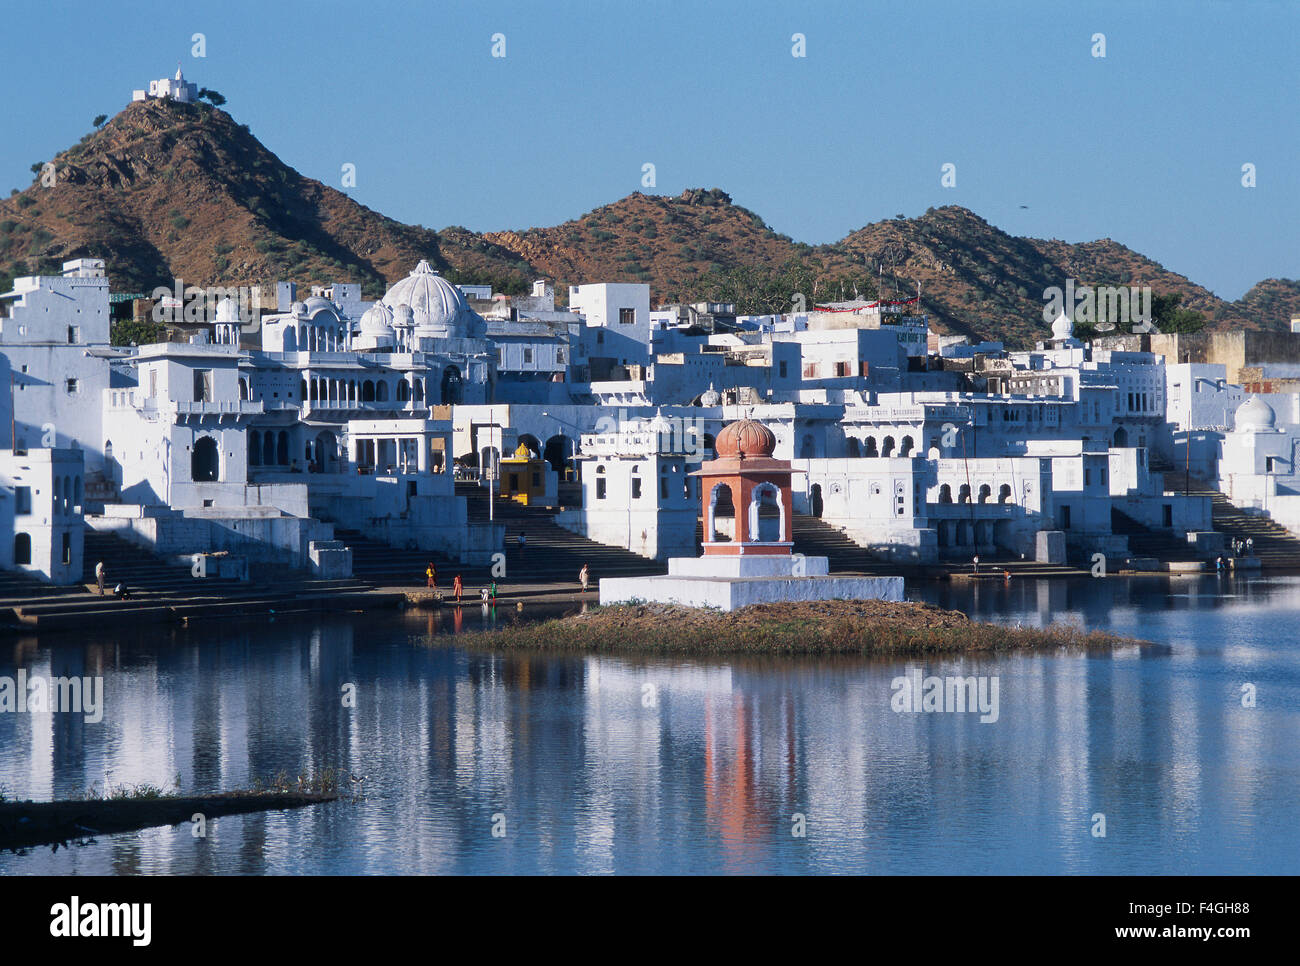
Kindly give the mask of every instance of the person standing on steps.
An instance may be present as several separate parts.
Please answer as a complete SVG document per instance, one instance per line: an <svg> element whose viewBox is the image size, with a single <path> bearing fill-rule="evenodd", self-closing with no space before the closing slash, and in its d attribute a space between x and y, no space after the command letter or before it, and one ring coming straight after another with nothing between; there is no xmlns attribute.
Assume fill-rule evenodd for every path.
<svg viewBox="0 0 1300 966"><path fill-rule="evenodd" d="M579 573L579 582L583 593L588 592L589 578L589 572L588 565L584 563Z"/></svg>
<svg viewBox="0 0 1300 966"><path fill-rule="evenodd" d="M453 583L453 591L457 605L460 605L463 591L463 586L461 574L456 574Z"/></svg>
<svg viewBox="0 0 1300 966"><path fill-rule="evenodd" d="M978 555L973 555L973 574L978 576L979 569L978 571L980 560Z"/></svg>
<svg viewBox="0 0 1300 966"><path fill-rule="evenodd" d="M518 546L521 558L523 556L526 546L526 535L522 530L518 536Z"/></svg>
<svg viewBox="0 0 1300 966"><path fill-rule="evenodd" d="M104 594L104 566L103 561L98 561L94 570L97 586L98 594L101 598Z"/></svg>
<svg viewBox="0 0 1300 966"><path fill-rule="evenodd" d="M437 571L434 563L430 561L426 569L427 585L428 589L437 589Z"/></svg>

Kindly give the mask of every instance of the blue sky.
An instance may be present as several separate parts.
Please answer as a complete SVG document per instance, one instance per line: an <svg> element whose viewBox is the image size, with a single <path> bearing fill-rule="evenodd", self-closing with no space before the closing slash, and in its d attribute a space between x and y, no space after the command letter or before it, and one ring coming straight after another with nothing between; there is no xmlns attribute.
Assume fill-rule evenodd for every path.
<svg viewBox="0 0 1300 966"><path fill-rule="evenodd" d="M1300 1L1125 0L1116 3L1057 0L906 0L902 2L549 2L298 2L224 0L179 12L175 3L42 3L9 8L6 48L7 132L0 149L0 188L29 185L30 165L77 141L97 113L114 113L151 77L170 75L180 59L189 78L226 95L228 110L293 168L339 188L342 164L356 164L355 199L396 219L437 228L457 223L483 231L555 224L640 189L643 163L656 165L656 194L717 185L797 241L830 242L869 222L945 204L962 204L1010 233L1079 241L1111 236L1230 299L1265 277L1300 277L1300 124L1297 118ZM939 184L944 163L956 164L956 188ZM206 57L190 56L195 32L206 35ZM506 35L506 57L490 56L495 32ZM805 34L807 57L790 55L795 32ZM1105 33L1106 58L1093 58L1091 37ZM1245 163L1255 164L1257 187L1241 186Z"/></svg>

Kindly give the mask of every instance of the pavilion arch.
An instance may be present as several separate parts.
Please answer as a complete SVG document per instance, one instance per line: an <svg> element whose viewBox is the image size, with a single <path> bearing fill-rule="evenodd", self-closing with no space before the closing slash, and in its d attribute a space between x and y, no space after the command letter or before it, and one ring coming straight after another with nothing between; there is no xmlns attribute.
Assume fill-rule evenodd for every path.
<svg viewBox="0 0 1300 966"><path fill-rule="evenodd" d="M879 455L878 444L875 436L870 436L866 438L864 456L871 458L877 458Z"/></svg>
<svg viewBox="0 0 1300 966"><path fill-rule="evenodd" d="M981 504L987 503L991 497L992 492L990 484L982 484L979 488L977 502Z"/></svg>
<svg viewBox="0 0 1300 966"><path fill-rule="evenodd" d="M1123 448L1128 446L1128 433L1125 427L1121 426L1116 429L1114 437L1114 446L1117 448Z"/></svg>
<svg viewBox="0 0 1300 966"><path fill-rule="evenodd" d="M998 503L1003 504L1010 502L1012 494L1011 487L1007 484L1002 484L999 488Z"/></svg>
<svg viewBox="0 0 1300 966"><path fill-rule="evenodd" d="M733 542L735 538L736 513L731 486L725 483L717 483L711 488L705 524L705 533L709 542Z"/></svg>
<svg viewBox="0 0 1300 966"><path fill-rule="evenodd" d="M275 454L275 433L268 429L263 435L263 448L262 465L269 466L275 465L276 461Z"/></svg>
<svg viewBox="0 0 1300 966"><path fill-rule="evenodd" d="M338 445L337 438L333 432L328 430L323 430L317 434L311 445L311 468L314 473L331 473L336 471L338 459Z"/></svg>
<svg viewBox="0 0 1300 966"><path fill-rule="evenodd" d="M903 437L898 454L901 457L911 457L915 443L911 435Z"/></svg>
<svg viewBox="0 0 1300 966"><path fill-rule="evenodd" d="M883 441L880 455L887 458L893 456L895 445L895 439L891 436L886 436Z"/></svg>
<svg viewBox="0 0 1300 966"><path fill-rule="evenodd" d="M289 433L283 430L279 432L276 442L276 458L275 462L281 465L289 465Z"/></svg>
<svg viewBox="0 0 1300 966"><path fill-rule="evenodd" d="M959 488L958 497L958 503L966 504L971 502L971 488L969 484L961 484Z"/></svg>
<svg viewBox="0 0 1300 966"><path fill-rule="evenodd" d="M779 542L783 539L786 529L785 507L782 501L779 487L770 482L763 482L753 488L748 509L748 540L771 543Z"/></svg>
<svg viewBox="0 0 1300 966"><path fill-rule="evenodd" d="M945 483L940 487L939 491L938 502L942 504L951 504L953 501L952 497L951 486Z"/></svg>
<svg viewBox="0 0 1300 966"><path fill-rule="evenodd" d="M848 437L846 440L846 455L850 458L857 458L861 456L861 445L858 439L854 437Z"/></svg>
<svg viewBox="0 0 1300 966"><path fill-rule="evenodd" d="M410 400L410 386L405 379L399 379L396 384L395 391L395 400L401 402L405 402Z"/></svg>
<svg viewBox="0 0 1300 966"><path fill-rule="evenodd" d="M458 367L454 365L449 365L444 372L440 384L441 402L445 405L461 405L463 388L462 375Z"/></svg>
<svg viewBox="0 0 1300 966"><path fill-rule="evenodd" d="M191 456L191 480L195 482L216 482L219 478L219 465L220 455L218 443L214 437L205 435L195 440Z"/></svg>
<svg viewBox="0 0 1300 966"><path fill-rule="evenodd" d="M388 385L386 380L377 380L375 388L375 401L384 402L388 401L389 397Z"/></svg>
<svg viewBox="0 0 1300 966"><path fill-rule="evenodd" d="M367 378L362 384L361 390L361 402L374 402L376 398L375 382Z"/></svg>
<svg viewBox="0 0 1300 966"><path fill-rule="evenodd" d="M247 461L249 466L260 466L262 461L261 434L258 430L250 430L247 435Z"/></svg>

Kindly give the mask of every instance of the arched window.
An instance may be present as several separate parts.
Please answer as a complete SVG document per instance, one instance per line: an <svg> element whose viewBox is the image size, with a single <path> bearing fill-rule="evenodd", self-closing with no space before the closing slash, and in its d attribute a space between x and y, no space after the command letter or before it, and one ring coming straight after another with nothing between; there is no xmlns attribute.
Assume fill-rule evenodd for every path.
<svg viewBox="0 0 1300 966"><path fill-rule="evenodd" d="M250 466L259 466L261 463L261 434L257 431L253 430L248 432L248 462Z"/></svg>
<svg viewBox="0 0 1300 966"><path fill-rule="evenodd" d="M877 458L879 455L878 445L875 437L871 436L866 438L865 447L865 456L871 458Z"/></svg>
<svg viewBox="0 0 1300 966"><path fill-rule="evenodd" d="M388 401L389 395L388 386L386 380L378 380L376 386L375 397L377 401Z"/></svg>
<svg viewBox="0 0 1300 966"><path fill-rule="evenodd" d="M1010 501L1011 497L1011 487L1006 484L1002 484L999 489L998 503L1006 503Z"/></svg>
<svg viewBox="0 0 1300 966"><path fill-rule="evenodd" d="M860 456L860 443L858 439L850 436L846 441L846 455L850 458L856 458Z"/></svg>
<svg viewBox="0 0 1300 966"><path fill-rule="evenodd" d="M361 398L363 402L372 402L376 399L374 382L370 380L365 380L362 384L362 394Z"/></svg>
<svg viewBox="0 0 1300 966"><path fill-rule="evenodd" d="M780 497L780 491L774 484L765 482L758 485L752 492L748 515L748 540L768 543L782 541L785 531L785 509Z"/></svg>
<svg viewBox="0 0 1300 966"><path fill-rule="evenodd" d="M899 457L908 457L912 455L914 444L914 439L910 436L905 436L902 441L899 453Z"/></svg>
<svg viewBox="0 0 1300 966"><path fill-rule="evenodd" d="M280 431L276 443L276 462L280 465L289 465L289 436L287 431Z"/></svg>
<svg viewBox="0 0 1300 966"><path fill-rule="evenodd" d="M31 538L28 533L20 533L15 534L14 543L14 561L15 565L30 565L32 561L31 556Z"/></svg>
<svg viewBox="0 0 1300 966"><path fill-rule="evenodd" d="M958 502L961 503L971 503L971 489L969 484L961 484L959 489Z"/></svg>
<svg viewBox="0 0 1300 966"><path fill-rule="evenodd" d="M191 460L191 479L195 482L216 482L219 477L219 449L216 439L211 436L203 436L196 440L193 449Z"/></svg>
<svg viewBox="0 0 1300 966"><path fill-rule="evenodd" d="M395 396L396 400L404 402L410 400L410 387L405 379L399 379L396 385L396 392Z"/></svg>
<svg viewBox="0 0 1300 966"><path fill-rule="evenodd" d="M978 493L978 502L982 504L987 503L991 496L991 488L987 483L980 486Z"/></svg>
<svg viewBox="0 0 1300 966"><path fill-rule="evenodd" d="M881 457L889 457L893 455L895 444L895 439L891 436L886 436L884 439L881 450Z"/></svg>
<svg viewBox="0 0 1300 966"><path fill-rule="evenodd" d="M943 484L940 488L938 502L944 504L952 504L952 497L951 488L949 484Z"/></svg>
<svg viewBox="0 0 1300 966"><path fill-rule="evenodd" d="M275 434L271 431L266 431L263 437L263 448L262 465L270 466L275 464Z"/></svg>

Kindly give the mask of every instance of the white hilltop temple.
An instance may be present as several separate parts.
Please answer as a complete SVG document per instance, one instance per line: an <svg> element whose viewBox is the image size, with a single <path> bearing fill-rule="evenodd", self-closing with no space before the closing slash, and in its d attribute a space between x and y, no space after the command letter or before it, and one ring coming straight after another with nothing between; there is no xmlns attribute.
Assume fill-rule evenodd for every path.
<svg viewBox="0 0 1300 966"><path fill-rule="evenodd" d="M182 103L190 103L197 100L198 88L196 84L185 80L179 63L174 77L150 80L147 90L141 89L133 90L132 102L156 99L169 99Z"/></svg>

